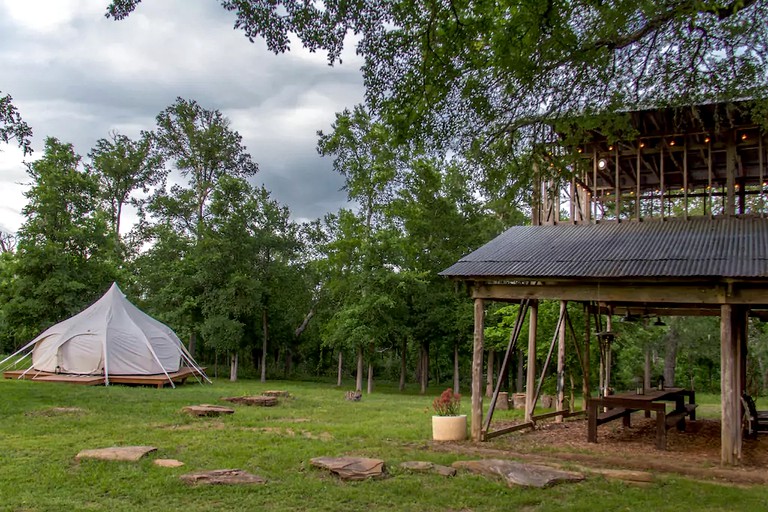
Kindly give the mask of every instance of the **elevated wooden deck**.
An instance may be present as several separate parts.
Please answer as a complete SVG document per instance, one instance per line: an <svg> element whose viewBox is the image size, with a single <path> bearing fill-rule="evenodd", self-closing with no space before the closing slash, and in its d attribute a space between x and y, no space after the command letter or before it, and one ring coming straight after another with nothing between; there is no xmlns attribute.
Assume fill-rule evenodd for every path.
<svg viewBox="0 0 768 512"><path fill-rule="evenodd" d="M102 375L87 375L57 374L32 370L28 371L22 370L3 371L3 378L8 379L21 379L42 382L58 382L83 385L104 385L106 378ZM153 375L111 375L108 381L112 384L141 385L154 386L161 388L170 384L168 377L176 384L184 384L189 377L195 377L195 370L185 366L177 372L169 373L167 378L165 374Z"/></svg>

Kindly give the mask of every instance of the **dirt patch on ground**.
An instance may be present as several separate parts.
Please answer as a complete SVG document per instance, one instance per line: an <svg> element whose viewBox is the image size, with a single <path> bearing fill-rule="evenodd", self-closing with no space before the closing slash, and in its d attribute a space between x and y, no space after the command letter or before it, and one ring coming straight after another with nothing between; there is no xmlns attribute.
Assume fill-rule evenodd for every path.
<svg viewBox="0 0 768 512"><path fill-rule="evenodd" d="M744 439L741 464L736 467L723 467L720 463L720 422L711 420L688 421L685 433L672 428L667 431L667 451L655 449L656 432L655 421L636 414L632 418L632 426L625 429L619 421L598 427L598 444L587 442L587 423L585 419L576 419L560 423L549 422L537 424L537 428L511 433L483 443L433 443L432 449L450 451L487 457L504 457L554 465L576 464L598 468L616 468L677 474L698 479L748 485L757 484L768 484L768 438ZM494 423L494 430L508 425Z"/></svg>

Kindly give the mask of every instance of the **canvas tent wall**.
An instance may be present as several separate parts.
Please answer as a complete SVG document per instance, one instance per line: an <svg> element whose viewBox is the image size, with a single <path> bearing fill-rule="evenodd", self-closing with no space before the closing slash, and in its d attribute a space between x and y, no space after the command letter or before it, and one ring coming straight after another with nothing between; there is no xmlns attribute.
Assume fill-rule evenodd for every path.
<svg viewBox="0 0 768 512"><path fill-rule="evenodd" d="M207 380L202 370L193 359L172 329L143 312L130 302L115 283L99 300L80 313L49 328L0 364L20 355L31 353L32 363L30 371L83 375L104 375L108 385L110 375L166 375L171 382L170 374L177 372L185 365Z"/></svg>

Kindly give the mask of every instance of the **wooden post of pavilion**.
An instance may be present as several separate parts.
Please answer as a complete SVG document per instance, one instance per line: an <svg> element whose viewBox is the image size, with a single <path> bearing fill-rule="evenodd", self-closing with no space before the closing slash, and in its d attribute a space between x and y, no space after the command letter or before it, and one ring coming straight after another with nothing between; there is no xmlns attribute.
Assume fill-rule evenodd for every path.
<svg viewBox="0 0 768 512"><path fill-rule="evenodd" d="M585 332L585 336L582 360L582 370L583 374L582 379L583 411L587 411L588 399L591 393L589 380L590 368L590 339L591 335L590 330L590 317L588 304L585 304L584 309Z"/></svg>
<svg viewBox="0 0 768 512"><path fill-rule="evenodd" d="M477 442L482 440L482 417L483 399L482 380L483 358L484 332L484 303L483 299L476 298L474 301L474 335L471 388L471 439Z"/></svg>
<svg viewBox="0 0 768 512"><path fill-rule="evenodd" d="M721 403L722 409L721 432L721 464L736 465L741 460L742 437L740 395L743 369L741 363L741 339L744 334L740 331L746 331L746 317L742 308L728 304L721 305Z"/></svg>
<svg viewBox="0 0 768 512"><path fill-rule="evenodd" d="M565 365L565 349L566 327L567 301L560 300L560 317L562 318L558 335L557 377L556 411L561 413L564 409ZM555 422L559 423L563 421L563 416L555 416Z"/></svg>
<svg viewBox="0 0 768 512"><path fill-rule="evenodd" d="M536 346L537 328L538 306L538 300L532 300L529 307L529 331L527 367L525 419L526 422L531 422L534 410L536 397Z"/></svg>

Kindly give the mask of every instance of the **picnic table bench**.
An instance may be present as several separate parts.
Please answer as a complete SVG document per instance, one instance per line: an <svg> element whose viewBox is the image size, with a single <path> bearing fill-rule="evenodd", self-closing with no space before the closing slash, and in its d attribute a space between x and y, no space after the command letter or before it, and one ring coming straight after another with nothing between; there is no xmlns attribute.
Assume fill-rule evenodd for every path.
<svg viewBox="0 0 768 512"><path fill-rule="evenodd" d="M685 430L686 416L695 421L696 417L695 391L679 388L667 388L662 390L651 390L642 394L632 393L614 394L588 400L588 421L587 438L589 442L597 443L597 426L622 418L624 427L631 426L631 414L638 411L645 411L648 417L655 412L657 431L657 440L656 447L661 450L666 450L666 432L668 428L675 427L681 431ZM674 406L671 411L667 412L668 402L674 402ZM684 403L687 396L689 403Z"/></svg>

